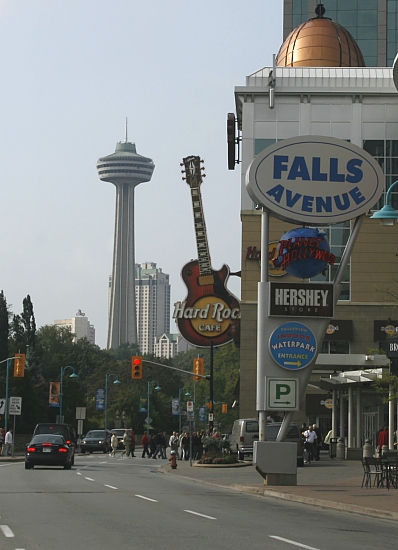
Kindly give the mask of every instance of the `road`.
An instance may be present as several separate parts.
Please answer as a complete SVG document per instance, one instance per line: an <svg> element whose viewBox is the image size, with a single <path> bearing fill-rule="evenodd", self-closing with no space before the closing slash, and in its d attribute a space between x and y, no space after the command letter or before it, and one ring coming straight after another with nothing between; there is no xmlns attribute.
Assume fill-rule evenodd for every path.
<svg viewBox="0 0 398 550"><path fill-rule="evenodd" d="M161 548L165 550L204 548L218 550L238 548L287 550L297 548L321 550L361 550L379 548L384 550L396 548L398 537L398 523L331 511L243 493L204 484L162 473L158 470L166 461L136 458L114 458L101 454L77 456L73 470L36 467L32 470L24 470L24 463L3 463L0 467L1 486L0 523L0 550L66 550L124 548Z"/></svg>

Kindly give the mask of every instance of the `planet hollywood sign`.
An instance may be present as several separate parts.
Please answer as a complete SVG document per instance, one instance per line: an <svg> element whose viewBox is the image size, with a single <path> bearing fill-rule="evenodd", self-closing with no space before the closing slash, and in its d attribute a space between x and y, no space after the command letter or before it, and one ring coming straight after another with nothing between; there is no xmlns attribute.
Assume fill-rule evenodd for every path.
<svg viewBox="0 0 398 550"><path fill-rule="evenodd" d="M334 138L322 136L301 136L281 141L267 148L253 160L246 174L247 191L254 202L273 213L275 217L291 223L300 223L324 225L339 223L364 214L372 208L383 193L384 187L384 175L378 163L366 152L354 144Z"/></svg>

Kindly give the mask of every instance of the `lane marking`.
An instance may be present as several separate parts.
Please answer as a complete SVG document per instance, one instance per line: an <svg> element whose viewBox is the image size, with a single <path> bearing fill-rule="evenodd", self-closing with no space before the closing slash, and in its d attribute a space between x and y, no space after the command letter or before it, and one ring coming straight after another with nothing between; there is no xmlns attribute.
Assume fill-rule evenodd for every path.
<svg viewBox="0 0 398 550"><path fill-rule="evenodd" d="M277 536L271 536L270 534L270 538L271 538L293 545L309 550L319 550L319 549L314 547L303 544L287 539Z"/></svg>
<svg viewBox="0 0 398 550"><path fill-rule="evenodd" d="M15 536L11 529L6 525L0 525L0 528L3 533L5 537L13 537Z"/></svg>
<svg viewBox="0 0 398 550"><path fill-rule="evenodd" d="M77 472L76 471L77 475L82 475L81 472Z"/></svg>
<svg viewBox="0 0 398 550"><path fill-rule="evenodd" d="M199 513L194 511L188 510L184 510L184 512L185 512L202 517L209 519L216 520L217 518L210 516Z"/></svg>
<svg viewBox="0 0 398 550"><path fill-rule="evenodd" d="M86 480L91 481L96 481L94 479L87 477L85 477Z"/></svg>
<svg viewBox="0 0 398 550"><path fill-rule="evenodd" d="M115 490L119 488L110 485L104 484L104 486L110 488L111 489L115 489Z"/></svg>
<svg viewBox="0 0 398 550"><path fill-rule="evenodd" d="M139 498L153 502L158 502L157 500L153 499L140 495L136 494L135 496Z"/></svg>

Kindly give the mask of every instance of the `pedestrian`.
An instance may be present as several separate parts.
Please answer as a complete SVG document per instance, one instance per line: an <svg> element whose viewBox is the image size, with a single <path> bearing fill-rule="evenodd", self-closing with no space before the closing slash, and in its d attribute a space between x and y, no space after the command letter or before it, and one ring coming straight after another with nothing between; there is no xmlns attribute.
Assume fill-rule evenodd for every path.
<svg viewBox="0 0 398 550"><path fill-rule="evenodd" d="M126 429L123 436L122 441L124 445L124 451L122 451L121 456L124 456L124 454L128 457L130 456L130 452L131 436L128 430Z"/></svg>
<svg viewBox="0 0 398 550"><path fill-rule="evenodd" d="M168 433L164 432L162 434L162 444L164 457L166 460L167 456L167 452L166 452L168 445L168 439L167 434Z"/></svg>
<svg viewBox="0 0 398 550"><path fill-rule="evenodd" d="M144 433L141 440L141 444L143 448L142 457L143 459L147 455L149 459L151 456L151 454L149 450L149 443L150 441L148 435L145 433Z"/></svg>
<svg viewBox="0 0 398 550"><path fill-rule="evenodd" d="M117 433L113 431L111 439L111 444L112 450L109 456L115 457L118 446L118 442Z"/></svg>
<svg viewBox="0 0 398 550"><path fill-rule="evenodd" d="M135 453L134 455L135 449L135 435L133 430L131 427L130 434L131 439L130 446L131 456L134 457L135 457Z"/></svg>
<svg viewBox="0 0 398 550"><path fill-rule="evenodd" d="M165 458L163 452L163 435L162 431L159 430L157 435L155 436L154 440L156 445L156 449L152 457L156 459L158 454L160 455L159 458L163 459Z"/></svg>
<svg viewBox="0 0 398 550"><path fill-rule="evenodd" d="M314 446L317 438L316 432L314 430L312 425L310 425L307 431L304 432L305 442L305 448L307 455L307 459L304 463L310 463L316 455L315 453L316 453Z"/></svg>
<svg viewBox="0 0 398 550"><path fill-rule="evenodd" d="M1 456L3 452L4 438L5 436L3 434L3 430L4 429L0 428L0 454Z"/></svg>
<svg viewBox="0 0 398 550"><path fill-rule="evenodd" d="M150 457L155 458L156 460L156 456L154 456L156 449L155 435L153 434L150 439L149 445L150 451Z"/></svg>
<svg viewBox="0 0 398 550"><path fill-rule="evenodd" d="M185 431L181 440L183 452L183 458L186 462L189 458L189 454L190 440L188 433Z"/></svg>
<svg viewBox="0 0 398 550"><path fill-rule="evenodd" d="M12 451L13 439L12 429L10 429L6 432L5 439L5 452L4 456L10 456L12 455Z"/></svg>
<svg viewBox="0 0 398 550"><path fill-rule="evenodd" d="M316 433L317 437L314 443L315 455L316 462L320 460L320 452L322 445L322 435L319 427L315 424L313 424L313 429Z"/></svg>
<svg viewBox="0 0 398 550"><path fill-rule="evenodd" d="M389 435L388 428L389 427L385 426L383 427L382 427L378 435L377 441L377 445L378 451L380 456L382 456L382 449L385 445L388 449L389 443Z"/></svg>
<svg viewBox="0 0 398 550"><path fill-rule="evenodd" d="M169 440L169 446L171 447L171 451L175 451L177 454L178 456L179 439L177 433L174 431Z"/></svg>

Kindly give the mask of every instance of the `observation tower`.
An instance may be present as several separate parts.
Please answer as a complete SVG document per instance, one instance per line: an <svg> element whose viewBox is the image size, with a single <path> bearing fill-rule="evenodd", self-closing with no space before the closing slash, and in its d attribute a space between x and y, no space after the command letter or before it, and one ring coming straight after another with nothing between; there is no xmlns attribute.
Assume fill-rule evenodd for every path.
<svg viewBox="0 0 398 550"><path fill-rule="evenodd" d="M97 163L97 169L100 180L112 183L116 186L116 198L114 244L112 279L110 285L110 298L107 348L116 348L125 343L138 344L137 333L135 283L134 211L134 188L141 183L150 181L155 167L153 160L137 154L135 144L128 142L126 134L126 141L117 143L115 153L99 159Z"/></svg>

